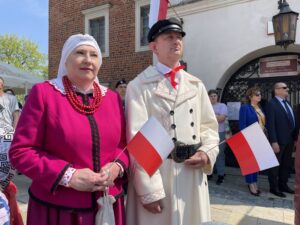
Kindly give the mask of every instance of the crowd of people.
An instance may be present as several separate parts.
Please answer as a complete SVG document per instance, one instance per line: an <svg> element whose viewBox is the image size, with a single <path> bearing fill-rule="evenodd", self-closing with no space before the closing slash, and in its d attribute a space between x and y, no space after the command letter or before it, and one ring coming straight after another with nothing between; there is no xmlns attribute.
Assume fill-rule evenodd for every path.
<svg viewBox="0 0 300 225"><path fill-rule="evenodd" d="M278 82L274 84L272 92L273 98L261 105L262 97L262 93L260 88L256 86L250 88L246 91L245 96L239 111L239 129L242 130L254 123L258 123L269 141L279 163L279 166L268 169L266 172L268 176L269 186L270 193L282 198L286 197L286 193L293 194L295 193L294 189L288 186L288 179L293 168L292 152L294 151L299 131L298 119L291 105L287 100L289 96L289 88L284 82ZM226 119L227 113L226 105L217 102L219 92L216 90L211 90L207 93L210 97L219 125L219 132L220 132L220 128ZM256 196L260 196L261 192L258 186L258 173L245 175L245 180L250 194ZM219 168L214 172L218 174L217 184L221 184L224 178L224 174L220 176ZM218 156L221 160L221 153L222 145L220 145L220 152ZM221 141L224 137L219 133ZM222 129L223 133L225 128L221 128ZM218 159L216 166L217 168Z"/></svg>
<svg viewBox="0 0 300 225"><path fill-rule="evenodd" d="M149 31L148 36L149 47L157 59L157 63L148 67L129 82L124 79L116 81L115 92L99 83L98 77L102 62L101 50L93 37L87 34L76 34L69 37L64 44L56 78L34 85L20 114L21 109L12 89L4 92L4 80L0 77L0 123L1 139L9 132L13 134L12 143L6 147L7 160L10 168L14 167L33 181L29 189L29 200L27 218L27 225L87 225L102 224L105 219L104 207L98 201L109 196L111 200L112 218L115 225L144 225L155 224L178 225L197 225L211 220L208 181L213 173L217 174L216 184L221 185L225 180L225 137L228 120L228 110L226 104L220 102L220 93L217 89L207 91L202 81L186 71L180 63L183 52L183 39L186 34L183 30L181 22L175 18L156 21ZM257 121L266 136L279 162L279 166L267 170L270 193L282 198L286 197L286 193L295 194L296 224L300 224L300 188L296 185L296 191L287 185L292 162L292 155L298 135L299 125L292 107L288 101L289 89L285 83L279 82L274 85L273 91L274 97L265 105L261 105L262 91L258 86L250 87L245 94L246 103L241 105L239 113L239 125L240 131ZM170 136L175 147L151 178L127 151L126 144L132 139L147 120L154 115ZM16 202L12 200L14 184L11 180L12 176L1 177L0 203L6 210L6 217L2 217L4 222L16 225L23 224ZM261 194L258 183L258 172L244 176L250 194L257 197ZM125 192L127 195L126 208L124 198ZM144 151L141 145L139 151ZM300 167L296 162L296 169ZM299 175L296 182L300 182Z"/></svg>

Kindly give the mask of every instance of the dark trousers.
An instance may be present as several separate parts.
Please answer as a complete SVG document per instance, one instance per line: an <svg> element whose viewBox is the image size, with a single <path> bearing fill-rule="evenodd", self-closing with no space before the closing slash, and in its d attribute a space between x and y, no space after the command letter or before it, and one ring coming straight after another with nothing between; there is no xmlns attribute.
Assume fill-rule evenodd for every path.
<svg viewBox="0 0 300 225"><path fill-rule="evenodd" d="M279 166L275 167L272 168L268 170L268 177L270 188L271 189L279 190L278 189L278 187L282 186L283 187L287 185L289 172L292 161L292 154L294 147L294 141L292 140L285 146L280 146L280 152L276 154L279 164Z"/></svg>

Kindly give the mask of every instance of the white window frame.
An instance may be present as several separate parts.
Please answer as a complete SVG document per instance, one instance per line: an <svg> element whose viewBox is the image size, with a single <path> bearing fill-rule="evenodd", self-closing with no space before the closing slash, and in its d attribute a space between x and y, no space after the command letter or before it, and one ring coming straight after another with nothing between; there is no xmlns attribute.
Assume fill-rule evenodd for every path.
<svg viewBox="0 0 300 225"><path fill-rule="evenodd" d="M140 28L141 22L140 17L141 11L141 7L145 6L150 5L150 0L135 0L135 25L136 23L135 30L135 51L138 52L144 51L148 51L149 49L148 45L144 46L141 46L140 43Z"/></svg>
<svg viewBox="0 0 300 225"><path fill-rule="evenodd" d="M85 33L90 34L89 25L89 21L100 17L104 17L105 21L105 31L104 29L105 35L105 50L106 51L102 52L102 57L108 57L109 55L109 9L111 6L110 4L107 4L103 5L92 8L85 10L82 11L83 16L84 14Z"/></svg>

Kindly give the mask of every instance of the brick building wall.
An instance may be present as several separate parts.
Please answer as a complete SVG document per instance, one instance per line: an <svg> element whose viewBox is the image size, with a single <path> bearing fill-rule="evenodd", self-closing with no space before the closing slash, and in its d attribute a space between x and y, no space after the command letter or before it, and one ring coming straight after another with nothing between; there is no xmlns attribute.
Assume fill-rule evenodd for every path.
<svg viewBox="0 0 300 225"><path fill-rule="evenodd" d="M56 0L49 0L49 79L56 77L62 48L65 41L70 35L78 33L84 33L84 16L81 11L106 4L111 4L109 11L109 57L104 57L103 62L98 75L100 82L109 83L112 88L118 79L125 78L127 81L132 79L150 64L152 63L152 55L151 51L135 52L135 4L134 0Z"/></svg>

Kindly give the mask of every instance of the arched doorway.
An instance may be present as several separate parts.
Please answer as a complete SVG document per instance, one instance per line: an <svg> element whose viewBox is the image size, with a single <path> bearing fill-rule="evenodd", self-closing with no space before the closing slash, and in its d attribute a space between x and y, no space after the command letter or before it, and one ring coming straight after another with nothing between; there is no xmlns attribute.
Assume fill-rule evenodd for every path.
<svg viewBox="0 0 300 225"><path fill-rule="evenodd" d="M288 86L290 90L289 100L295 111L297 106L300 102L300 74L299 72L295 75L290 76L287 74L279 76L261 77L259 72L260 62L261 58L281 56L297 56L300 60L300 54L298 53L286 52L288 53L281 53L264 55L256 58L245 64L238 69L232 75L225 85L223 89L222 88L221 102L225 103L232 102L242 102L245 95L246 91L249 87L256 86L260 87L262 94L263 102L266 102L272 98L272 91L273 87L276 82L285 82ZM226 152L226 163L230 166L238 166L233 155L230 150ZM239 132L239 125L238 120L229 120L230 127L233 133ZM298 68L300 64L299 61L297 61Z"/></svg>
<svg viewBox="0 0 300 225"><path fill-rule="evenodd" d="M240 101L244 96L247 89L252 86L259 86L262 90L262 96L265 100L269 100L272 96L271 94L273 85L277 82L283 82L287 83L290 89L290 93L289 100L292 104L294 106L299 103L300 78L300 74L291 76L286 75L280 76L269 77L263 78L259 76L259 62L260 58L269 57L279 56L279 53L274 55L266 55L255 59L248 63L244 65L240 68L234 73L226 84L222 92L222 96L221 101L226 103L232 101ZM297 55L300 61L300 54L292 53L287 53L283 54L280 54L280 56L285 55Z"/></svg>

